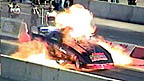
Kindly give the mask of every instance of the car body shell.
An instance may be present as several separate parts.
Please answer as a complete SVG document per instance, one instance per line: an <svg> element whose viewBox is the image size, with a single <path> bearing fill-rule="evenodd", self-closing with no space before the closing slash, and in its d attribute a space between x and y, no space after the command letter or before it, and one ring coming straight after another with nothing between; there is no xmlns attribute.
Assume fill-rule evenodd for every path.
<svg viewBox="0 0 144 81"><path fill-rule="evenodd" d="M73 67L67 67L67 68L83 71L93 71L103 69L101 70L106 69L110 69L114 67L113 59L112 58L110 53L105 49L101 46L99 45L91 44L86 47L85 47L77 42L75 40L75 44L77 45L78 49L79 47L82 51L83 49L83 52L79 52L79 50L73 46L62 43L62 36L63 36L60 30L54 27L42 27L42 26L38 28L39 35L43 35L42 36L45 41L47 41L48 45L50 45L53 50L53 52L52 56L58 59L55 60L60 64L64 66L68 64L71 64L75 66ZM63 62L62 63L58 61L63 60Z"/></svg>

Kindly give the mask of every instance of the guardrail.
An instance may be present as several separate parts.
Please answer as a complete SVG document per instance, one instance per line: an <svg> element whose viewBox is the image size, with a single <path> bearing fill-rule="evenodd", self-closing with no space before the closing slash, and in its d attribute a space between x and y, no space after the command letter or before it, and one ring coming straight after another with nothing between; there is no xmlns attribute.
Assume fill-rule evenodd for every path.
<svg viewBox="0 0 144 81"><path fill-rule="evenodd" d="M11 56L3 55L2 53L1 57L1 61L2 67L1 65L2 70L2 74L1 76L5 78L21 81L116 81L116 79L113 79L101 76L91 74L87 73L80 72L72 70L64 69L55 68L39 64L29 62L16 59L9 57Z"/></svg>

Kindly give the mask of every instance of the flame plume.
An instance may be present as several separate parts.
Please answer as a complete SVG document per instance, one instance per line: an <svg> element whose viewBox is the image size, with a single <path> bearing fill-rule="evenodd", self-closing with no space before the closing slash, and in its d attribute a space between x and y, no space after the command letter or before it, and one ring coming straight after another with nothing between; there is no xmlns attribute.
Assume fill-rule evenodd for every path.
<svg viewBox="0 0 144 81"><path fill-rule="evenodd" d="M85 9L82 5L78 4L76 4L72 6L69 8L65 10L67 11L58 14L56 17L56 26L59 28L63 28L67 27L67 26L72 28L72 31L70 33L71 36L75 38L84 36L88 37L91 36L91 35L94 31L94 29L92 25L91 24L92 18L93 20L93 16L92 12L91 12L87 9Z"/></svg>
<svg viewBox="0 0 144 81"><path fill-rule="evenodd" d="M62 43L66 44L74 48L75 49L80 49L78 50L81 54L82 50L81 48L76 46L76 41L77 41L84 46L89 46L89 42L90 43L97 45L98 44L102 46L111 53L115 65L124 65L129 64L132 62L130 57L128 55L127 57L127 52L125 48L124 48L119 45L115 45L110 42L106 40L103 37L99 36L95 37L97 38L91 37L94 32L96 31L93 25L92 26L93 15L90 11L79 4L74 4L76 5L73 5L69 8L64 11L65 12L60 12L56 17L56 27L60 29L61 29L61 33L63 34ZM49 64L55 66L56 66L55 61L50 61L60 58L67 59L67 57L64 57L62 52L58 51L56 46L52 46L45 42L40 40L34 40L32 41L20 44L17 52L13 54L12 53L12 57L30 61L47 65ZM54 54L53 50L56 50L56 52L55 52L58 58L55 58L53 52Z"/></svg>

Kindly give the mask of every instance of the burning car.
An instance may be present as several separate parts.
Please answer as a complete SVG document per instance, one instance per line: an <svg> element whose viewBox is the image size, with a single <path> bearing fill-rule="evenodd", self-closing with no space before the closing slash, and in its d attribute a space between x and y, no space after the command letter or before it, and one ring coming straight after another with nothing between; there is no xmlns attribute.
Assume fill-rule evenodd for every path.
<svg viewBox="0 0 144 81"><path fill-rule="evenodd" d="M73 39L70 40L73 40L73 45L64 43L62 38L63 38L62 30L60 30L54 27L40 27L38 28L39 34L47 43L52 48L48 48L52 50L53 51L50 51L51 56L53 56L57 62L59 64L67 68L72 69L83 71L91 71L103 69L109 69L114 67L113 59L112 58L110 53L105 49L102 46L90 43L90 41L87 45L84 43L79 42L81 41L77 41ZM69 65L73 65L74 66L69 66Z"/></svg>
<svg viewBox="0 0 144 81"><path fill-rule="evenodd" d="M14 55L13 56L17 55L21 57L29 60L33 60L35 54L35 56L43 54L43 56L47 58L48 59L52 60L58 64L61 65L66 68L73 69L81 71L87 71L87 72L91 71L108 69L113 68L115 64L116 65L129 64L131 61L128 56L125 56L125 50L119 46L115 45L113 45L105 40L97 37L93 37L93 33L97 30L94 25L90 24L93 18L93 14L82 6L83 5L76 4L62 12L59 12L56 16L55 21L56 25L54 26L43 26L43 25L38 27L38 32L35 36L34 32L32 37L35 37L42 38L42 41L37 42L33 41L33 40L24 44L24 47L19 47L20 51L20 52ZM119 58L125 58L125 60L119 60ZM43 47L43 41L45 45ZM44 49L47 52L43 52ZM23 36L21 37L25 39ZM25 54L24 56L22 55Z"/></svg>
<svg viewBox="0 0 144 81"><path fill-rule="evenodd" d="M132 64L133 60L131 58L128 54L128 51L123 47L119 45L113 44L113 43L109 41L104 39L102 36L98 36L94 37L93 33L97 33L95 31L97 30L94 25L91 24L92 18L93 20L93 15L89 10L85 9L82 5L76 4L62 12L58 13L55 19L55 26L39 26L38 29L38 34L32 36L32 37L36 37L44 39L42 40L38 40L38 41L34 38L32 39L34 40L30 40L31 36L28 36L25 33L27 33L27 27L24 28L26 28L24 32L25 32L19 39L24 40L27 38L28 40L21 42L25 42L20 45L18 50L16 53L12 54L13 57L23 59L25 60L34 62L47 65L50 63L50 65L60 65L65 68L74 69L80 71L87 71L87 72L91 71L109 69L114 67L114 65L117 66L123 66ZM53 61L54 63L51 62Z"/></svg>

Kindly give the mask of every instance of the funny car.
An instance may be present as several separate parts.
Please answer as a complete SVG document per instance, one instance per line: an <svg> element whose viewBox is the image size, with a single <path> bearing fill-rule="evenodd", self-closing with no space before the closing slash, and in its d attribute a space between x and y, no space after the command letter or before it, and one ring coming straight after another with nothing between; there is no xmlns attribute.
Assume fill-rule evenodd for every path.
<svg viewBox="0 0 144 81"><path fill-rule="evenodd" d="M69 45L62 42L63 40L63 35L60 30L54 27L45 27L41 26L37 28L39 33L38 33L47 43L50 46L49 50L51 50L49 54L55 59L57 63L67 68L72 69L78 70L81 71L90 71L101 70L113 68L114 66L113 60L110 53L104 48L102 46L89 43L90 44L86 45L72 39L73 41L73 45Z"/></svg>

